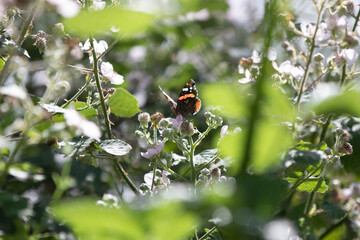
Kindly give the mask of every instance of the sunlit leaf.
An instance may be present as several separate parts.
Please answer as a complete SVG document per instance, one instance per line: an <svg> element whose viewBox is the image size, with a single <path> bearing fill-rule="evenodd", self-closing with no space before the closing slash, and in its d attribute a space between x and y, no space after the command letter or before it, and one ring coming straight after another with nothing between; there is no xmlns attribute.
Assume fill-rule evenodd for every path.
<svg viewBox="0 0 360 240"><path fill-rule="evenodd" d="M66 224L70 226L77 236L83 239L99 240L116 239L130 239L134 240L151 239L177 240L189 238L192 233L192 227L196 224L196 220L193 214L184 211L179 203L173 202L172 203L158 204L154 207L147 207L137 210L128 208L124 203L119 209L100 206L95 205L93 200L74 200L62 203L53 207L57 220L66 220Z"/></svg>
<svg viewBox="0 0 360 240"><path fill-rule="evenodd" d="M212 160L217 155L218 149L208 149L196 155L195 155L194 159L194 163L197 165L204 164L202 163L207 163Z"/></svg>
<svg viewBox="0 0 360 240"><path fill-rule="evenodd" d="M116 115L116 116L127 117L131 117L135 115L137 113L141 111L138 107L138 103L135 97L129 93L129 92L122 88L120 88L116 90L116 91L111 97L109 100L109 105L112 113Z"/></svg>
<svg viewBox="0 0 360 240"><path fill-rule="evenodd" d="M154 16L143 12L139 12L127 10L119 8L108 8L98 11L83 11L73 18L64 20L65 29L75 34L88 36L89 34L93 34L97 33L101 31L109 31L111 27L115 27L120 29L120 33L124 34L127 36L137 33L144 30L149 27L154 20Z"/></svg>
<svg viewBox="0 0 360 240"><path fill-rule="evenodd" d="M306 180L306 181L300 184L297 188L297 190L301 191L310 192L316 191L314 192L324 193L328 190L328 186L326 184L325 180L321 177L313 177ZM296 178L286 178L284 179L290 183L295 183L299 180Z"/></svg>
<svg viewBox="0 0 360 240"><path fill-rule="evenodd" d="M110 140L105 140L100 142L99 146L106 152L110 154L118 156L122 156L127 154L131 151L132 147L130 145L123 141L119 139L114 139Z"/></svg>
<svg viewBox="0 0 360 240"><path fill-rule="evenodd" d="M349 91L347 92L343 92L342 94L330 97L318 103L311 105L311 109L318 115L323 114L327 114L334 113L339 115L346 114L347 114L358 117L360 116L360 105L357 103L360 103L360 92L358 91Z"/></svg>
<svg viewBox="0 0 360 240"><path fill-rule="evenodd" d="M40 107L41 106L49 112L52 113L65 113L66 109L62 108L58 106L44 103L39 103Z"/></svg>

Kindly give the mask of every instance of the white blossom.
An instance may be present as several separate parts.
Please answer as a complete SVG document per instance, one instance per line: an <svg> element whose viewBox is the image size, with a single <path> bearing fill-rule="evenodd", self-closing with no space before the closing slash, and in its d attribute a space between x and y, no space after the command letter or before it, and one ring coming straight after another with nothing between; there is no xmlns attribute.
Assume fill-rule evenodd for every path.
<svg viewBox="0 0 360 240"><path fill-rule="evenodd" d="M123 76L114 71L112 64L108 62L103 62L101 65L101 71L102 75L108 79L112 84L117 85L121 85L124 81L124 80Z"/></svg>
<svg viewBox="0 0 360 240"><path fill-rule="evenodd" d="M345 60L348 65L352 65L357 61L358 57L358 53L353 49L343 49L340 54L341 57Z"/></svg>

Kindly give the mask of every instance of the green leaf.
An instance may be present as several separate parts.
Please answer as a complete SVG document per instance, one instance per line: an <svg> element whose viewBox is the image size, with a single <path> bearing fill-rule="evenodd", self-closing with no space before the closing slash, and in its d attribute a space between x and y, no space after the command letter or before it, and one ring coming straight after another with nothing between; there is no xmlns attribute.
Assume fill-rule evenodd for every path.
<svg viewBox="0 0 360 240"><path fill-rule="evenodd" d="M120 29L120 33L125 34L125 36L129 36L144 30L148 28L153 21L155 20L154 16L143 12L139 12L127 10L119 8L108 8L98 11L83 11L73 18L64 20L64 25L66 30L78 35L89 36L87 35L98 33L102 31L109 31L111 27L115 27Z"/></svg>
<svg viewBox="0 0 360 240"><path fill-rule="evenodd" d="M1 58L0 59L0 71L1 71L4 65L5 61Z"/></svg>
<svg viewBox="0 0 360 240"><path fill-rule="evenodd" d="M194 159L194 163L197 165L204 164L204 163L208 163L210 161L217 155L218 149L208 149L196 155L195 155Z"/></svg>
<svg viewBox="0 0 360 240"><path fill-rule="evenodd" d="M321 177L312 177L314 178L310 178L298 186L297 189L297 190L301 191L310 192L316 191L314 192L324 193L328 190L328 186L326 185L325 180ZM296 183L298 180L298 178L286 178L284 179L290 183Z"/></svg>
<svg viewBox="0 0 360 240"><path fill-rule="evenodd" d="M62 108L58 106L44 103L39 103L39 105L43 107L46 110L51 113L65 113L66 109Z"/></svg>
<svg viewBox="0 0 360 240"><path fill-rule="evenodd" d="M100 142L99 146L106 152L110 154L118 156L122 156L127 154L131 151L132 147L130 145L123 141L119 139L114 139L110 140L105 140Z"/></svg>
<svg viewBox="0 0 360 240"><path fill-rule="evenodd" d="M286 161L288 166L285 171L285 172L287 176L295 178L303 176L305 171L308 173L313 173L317 168L318 170L313 174L317 175L316 174L320 173L320 171L319 167L327 158L326 154L322 151L318 150L291 150L288 154L286 158Z"/></svg>
<svg viewBox="0 0 360 240"><path fill-rule="evenodd" d="M97 111L92 107L91 107L84 109L86 107L86 103L84 102L79 101L77 102L73 102L69 105L71 106L79 112L80 114L88 119L91 119L92 117L97 115ZM82 108L84 110L81 110Z"/></svg>
<svg viewBox="0 0 360 240"><path fill-rule="evenodd" d="M245 97L246 93L237 86L235 85L224 83L215 83L203 85L199 91L201 98L204 102L204 106L212 106L216 107L219 106L224 112L224 116L232 118L246 117L248 114L248 107L247 102Z"/></svg>
<svg viewBox="0 0 360 240"><path fill-rule="evenodd" d="M360 105L358 104L353 104L355 103L359 103L360 101L360 92L358 91L349 91L345 92L342 92L344 93L331 97L330 97L318 103L311 106L311 108L317 115L334 113L339 115L346 114L347 114L358 117L360 116Z"/></svg>
<svg viewBox="0 0 360 240"><path fill-rule="evenodd" d="M135 115L137 113L141 111L138 107L138 103L135 97L129 93L129 92L122 88L120 88L116 90L116 91L111 97L109 100L109 105L112 113L116 115L116 116L127 117L131 117Z"/></svg>
<svg viewBox="0 0 360 240"><path fill-rule="evenodd" d="M192 233L192 227L196 224L196 220L193 214L185 211L180 204L175 202L162 204L159 202L153 206L142 207L141 209L130 209L123 203L119 209L95 205L94 201L86 199L74 200L61 203L53 207L56 219L63 221L66 220L66 224L72 228L76 235L82 239L100 240L125 239L139 240L146 239L158 239L175 240L186 239L190 237Z"/></svg>

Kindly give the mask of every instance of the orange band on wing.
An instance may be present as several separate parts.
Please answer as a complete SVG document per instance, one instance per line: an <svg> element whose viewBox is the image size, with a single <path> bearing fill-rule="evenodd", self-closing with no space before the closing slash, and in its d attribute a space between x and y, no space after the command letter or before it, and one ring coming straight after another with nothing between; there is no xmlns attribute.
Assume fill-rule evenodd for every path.
<svg viewBox="0 0 360 240"><path fill-rule="evenodd" d="M199 111L201 107L201 103L200 99L197 99L196 106L195 104L194 114L198 112Z"/></svg>
<svg viewBox="0 0 360 240"><path fill-rule="evenodd" d="M186 94L178 98L178 100L183 100L187 98L195 98L196 97L195 94L191 93L190 94Z"/></svg>

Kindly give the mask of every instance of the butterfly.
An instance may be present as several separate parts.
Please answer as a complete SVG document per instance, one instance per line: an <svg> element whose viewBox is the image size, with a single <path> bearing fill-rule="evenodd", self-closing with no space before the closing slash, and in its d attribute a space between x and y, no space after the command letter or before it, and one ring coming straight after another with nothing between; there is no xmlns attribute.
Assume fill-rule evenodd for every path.
<svg viewBox="0 0 360 240"><path fill-rule="evenodd" d="M159 87L162 93L163 93L167 100L169 102L173 112L177 115L181 115L184 117L195 114L200 110L201 106L201 100L197 97L198 93L196 88L195 81L191 79L186 83L181 92L176 102Z"/></svg>

